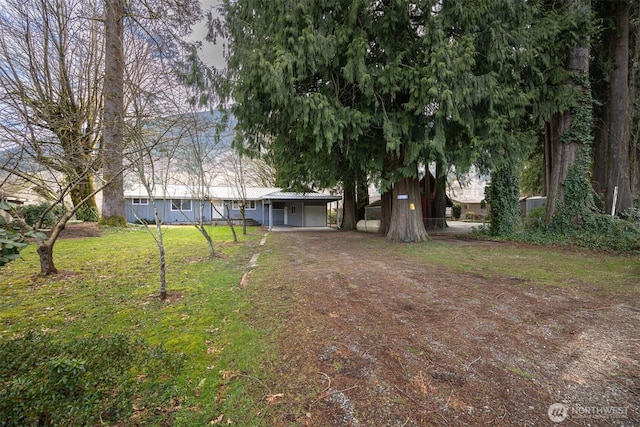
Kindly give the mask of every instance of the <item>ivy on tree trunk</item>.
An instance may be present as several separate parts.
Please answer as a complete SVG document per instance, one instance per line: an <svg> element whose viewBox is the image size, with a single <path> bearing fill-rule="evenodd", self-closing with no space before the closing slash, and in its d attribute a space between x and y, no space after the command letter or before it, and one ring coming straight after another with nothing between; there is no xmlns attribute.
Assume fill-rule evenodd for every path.
<svg viewBox="0 0 640 427"><path fill-rule="evenodd" d="M485 190L485 197L487 202L491 208L491 224L490 231L493 236L507 236L513 234L516 230L520 222L521 211L519 204L519 181L512 165L506 164L493 171L491 175L491 183Z"/></svg>

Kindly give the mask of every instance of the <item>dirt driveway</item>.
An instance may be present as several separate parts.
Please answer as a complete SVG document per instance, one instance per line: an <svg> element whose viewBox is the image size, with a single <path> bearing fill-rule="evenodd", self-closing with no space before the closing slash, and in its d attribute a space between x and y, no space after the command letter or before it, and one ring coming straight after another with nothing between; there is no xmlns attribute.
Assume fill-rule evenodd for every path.
<svg viewBox="0 0 640 427"><path fill-rule="evenodd" d="M549 425L640 426L640 302L615 294L531 284L513 277L491 279L422 262L410 254L399 255L397 245L386 245L380 237L359 233L335 232L270 233L260 255L267 265L277 259L278 269L257 269L252 279L262 281L266 298L275 305L273 315L281 316L285 326L279 339L281 356L275 366L279 380L269 386L276 395L270 409L274 425L347 426L468 426L490 425L545 426ZM461 242L478 246L479 251L492 249L484 242ZM448 235L449 244L462 244Z"/></svg>

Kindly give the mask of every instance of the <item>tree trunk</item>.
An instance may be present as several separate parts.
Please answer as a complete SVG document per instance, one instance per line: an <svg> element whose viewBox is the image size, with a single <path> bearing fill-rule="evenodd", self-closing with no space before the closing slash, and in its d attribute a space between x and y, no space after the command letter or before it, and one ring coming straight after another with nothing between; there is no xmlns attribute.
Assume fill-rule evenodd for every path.
<svg viewBox="0 0 640 427"><path fill-rule="evenodd" d="M638 87L640 83L640 67L631 67L629 82L629 95L631 107L631 116L629 122L629 127L631 154L630 164L631 174L631 184L632 194L640 195L640 88ZM633 36L634 41L633 46L630 46L631 54L631 63L636 64L640 64L640 7L636 4L630 20L631 22L630 32Z"/></svg>
<svg viewBox="0 0 640 427"><path fill-rule="evenodd" d="M245 203L246 203L243 199L242 204L240 211L241 212L242 228L242 233L243 235L247 235L247 231L246 218Z"/></svg>
<svg viewBox="0 0 640 427"><path fill-rule="evenodd" d="M575 162L578 144L574 141L562 142L562 135L566 133L570 129L571 121L571 113L567 111L563 113L554 115L551 119L549 126L550 133L548 141L550 145L547 150L550 154L551 168L549 180L549 191L547 195L547 215L546 219L549 223L564 198L564 189L562 185L566 178L571 165Z"/></svg>
<svg viewBox="0 0 640 427"><path fill-rule="evenodd" d="M159 217L156 217L156 228L157 236L156 240L158 248L160 261L159 265L160 283L159 295L160 299L164 301L167 297L166 274L166 261L165 250L163 241L162 226Z"/></svg>
<svg viewBox="0 0 640 427"><path fill-rule="evenodd" d="M54 242L50 242L49 239L40 243L39 244L37 250L39 256L41 271L40 269L41 274L46 275L57 274L58 272L54 264L53 257L53 248Z"/></svg>
<svg viewBox="0 0 640 427"><path fill-rule="evenodd" d="M446 218L446 207L447 202L446 189L446 172L442 161L438 160L436 163L436 172L434 202L434 216L433 227L439 229L444 229L447 227Z"/></svg>
<svg viewBox="0 0 640 427"><path fill-rule="evenodd" d="M88 174L83 181L73 188L70 192L70 196L74 207L77 207L84 199L95 191L94 178L93 174ZM97 212L97 205L94 197L92 197L84 203L84 206L88 208L94 208Z"/></svg>
<svg viewBox="0 0 640 427"><path fill-rule="evenodd" d="M230 214L230 204L226 203L224 209L226 210L226 214L224 216L226 219L228 226L229 226L232 233L234 243L238 241L237 236L234 225L233 226L233 221Z"/></svg>
<svg viewBox="0 0 640 427"><path fill-rule="evenodd" d="M345 174L344 183L343 213L341 229L346 230L352 230L356 228L357 219L356 218L355 182L354 178L351 174Z"/></svg>
<svg viewBox="0 0 640 427"><path fill-rule="evenodd" d="M195 225L198 230L204 237L208 247L209 251L209 258L215 258L215 252L214 243L204 224L204 216L205 198L201 198L199 205L199 216L198 221ZM213 201L210 202L213 203Z"/></svg>
<svg viewBox="0 0 640 427"><path fill-rule="evenodd" d="M391 187L381 194L381 205L380 226L379 233L385 235L388 233L390 226L392 213L393 203L393 192ZM389 156L385 156L383 160L382 171L382 176L387 177L388 172L391 168Z"/></svg>
<svg viewBox="0 0 640 427"><path fill-rule="evenodd" d="M571 135L573 115L572 111L568 110L553 115L547 129L549 133L545 138L545 142L550 145L544 149L549 156L550 175L548 181L547 206L547 222L550 222L553 216L564 199L565 195L563 184L566 180L569 169L575 163L579 144L584 142L577 140L581 137L588 137L577 130L575 135ZM580 78L588 78L589 64L589 48L576 45L571 49L567 63L567 70ZM590 1L578 1L576 7L581 8L589 17L590 9ZM584 87L579 87L575 80L570 81L565 84L576 87L578 91L585 91Z"/></svg>
<svg viewBox="0 0 640 427"><path fill-rule="evenodd" d="M609 99L603 104L601 112L594 117L595 131L594 138L594 159L593 176L594 190L598 197L598 207L604 211L605 205L607 182L607 170L609 151L609 133L607 127L607 120L604 118L608 116L608 109Z"/></svg>
<svg viewBox="0 0 640 427"><path fill-rule="evenodd" d="M110 183L103 189L102 216L102 222L112 225L126 225L124 205L124 194L122 172L123 165L124 105L124 66L123 43L123 24L124 0L105 0L105 12L106 16L105 31L105 44L104 109L103 158L103 180Z"/></svg>
<svg viewBox="0 0 640 427"><path fill-rule="evenodd" d="M391 221L393 204L393 190L389 189L381 194L381 209L380 228L379 232L382 234L387 235L389 230Z"/></svg>
<svg viewBox="0 0 640 427"><path fill-rule="evenodd" d="M629 154L629 135L628 131L629 107L628 67L629 63L629 1L616 1L615 6L615 28L611 38L612 44L611 51L613 62L610 84L610 105L608 109L609 151L605 205L605 213L610 213L613 206L614 189L618 186L616 209L617 213L628 209L632 206L632 199L630 183Z"/></svg>
<svg viewBox="0 0 640 427"><path fill-rule="evenodd" d="M356 183L356 221L359 220L365 219L366 207L369 203L368 183L365 171L359 170L357 174Z"/></svg>
<svg viewBox="0 0 640 427"><path fill-rule="evenodd" d="M420 189L419 182L416 175L415 177L402 178L395 183L393 189L393 203L390 227L386 237L391 241L406 242L421 242L429 239L422 218L422 213Z"/></svg>
<svg viewBox="0 0 640 427"><path fill-rule="evenodd" d="M75 213L73 210L69 210L58 221L53 228L47 239L42 241L38 241L38 245L37 252L39 256L41 270L41 274L47 275L59 273L54 264L53 251L54 246L61 232L65 229L66 225Z"/></svg>
<svg viewBox="0 0 640 427"><path fill-rule="evenodd" d="M431 189L431 176L430 172L427 167L426 173L424 177L424 196L422 205L423 213L423 223L425 224L425 228L429 230L434 228L434 220L433 199L433 195Z"/></svg>
<svg viewBox="0 0 640 427"><path fill-rule="evenodd" d="M548 196L550 192L549 186L551 173L551 135L552 135L550 122L546 122L544 125L543 158L543 165L542 192L541 196L549 197Z"/></svg>

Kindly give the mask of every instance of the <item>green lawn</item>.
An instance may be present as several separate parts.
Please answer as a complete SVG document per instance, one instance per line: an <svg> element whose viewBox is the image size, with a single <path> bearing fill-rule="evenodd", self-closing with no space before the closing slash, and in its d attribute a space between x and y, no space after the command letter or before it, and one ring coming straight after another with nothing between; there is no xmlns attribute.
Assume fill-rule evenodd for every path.
<svg viewBox="0 0 640 427"><path fill-rule="evenodd" d="M453 245L447 242L434 241L416 248L404 248L407 255L414 255L425 261L458 271L477 274L488 278L500 276L521 280L523 283L563 287L577 285L608 291L628 292L638 294L640 290L637 285L640 272L640 259L636 256L610 254L582 249L574 249L566 247L546 247L504 242L477 242L477 244L459 244Z"/></svg>
<svg viewBox="0 0 640 427"><path fill-rule="evenodd" d="M38 262L34 244L24 251L22 259L12 262L0 270L0 339L3 344L30 331L45 333L56 341L75 340L94 336L110 337L120 333L144 339L151 347L161 343L168 353L179 356L183 361L179 376L166 380L174 383L177 401L171 405L176 412L173 416L177 425L207 425L214 416L243 401L243 381L233 381L234 390L225 390L226 401L221 401L219 396L231 378L261 358L268 343L259 346L260 338L266 332L245 322L250 292L239 291L238 284L263 235L258 228L250 228L247 237L239 231L239 242L234 243L228 227L210 227L218 255L215 259L209 259L205 241L194 227L167 227L164 232L167 255L167 281L168 301L162 302L158 299L159 289L158 256L154 240L146 230L137 227L124 230L105 230L101 237L58 241L54 249L55 262L60 274L48 277L37 276ZM148 416L149 425L159 421L148 411L139 411L138 416ZM249 412L247 422L255 415Z"/></svg>

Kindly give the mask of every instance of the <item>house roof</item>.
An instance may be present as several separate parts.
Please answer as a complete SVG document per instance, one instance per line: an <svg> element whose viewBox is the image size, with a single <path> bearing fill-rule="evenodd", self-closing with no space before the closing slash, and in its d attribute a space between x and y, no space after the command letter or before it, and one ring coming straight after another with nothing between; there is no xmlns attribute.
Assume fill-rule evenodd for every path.
<svg viewBox="0 0 640 427"><path fill-rule="evenodd" d="M299 199L308 200L319 200L336 201L341 199L341 196L324 194L315 192L303 193L280 191L277 191L264 195L262 199L269 200L301 200Z"/></svg>
<svg viewBox="0 0 640 427"><path fill-rule="evenodd" d="M287 192L275 187L246 187L244 192L246 196L243 198L241 193L237 187L210 186L205 197L216 200L317 200L336 201L342 198L338 196L314 192L305 193ZM166 185L168 186L155 188L153 192L153 197L160 199L191 199L200 198L196 188L184 185ZM124 193L125 198L147 198L149 195L143 185L136 185L126 189Z"/></svg>
<svg viewBox="0 0 640 427"><path fill-rule="evenodd" d="M240 189L236 187L219 187L209 187L209 198L220 200L239 200L243 199ZM264 196L280 189L276 188L262 187L245 187L244 192L245 196L244 199L249 200L260 200L264 198Z"/></svg>
<svg viewBox="0 0 640 427"><path fill-rule="evenodd" d="M472 176L469 180L463 184L458 181L454 182L447 190L448 197L455 203L481 203L485 198L485 189L487 182L485 177Z"/></svg>

